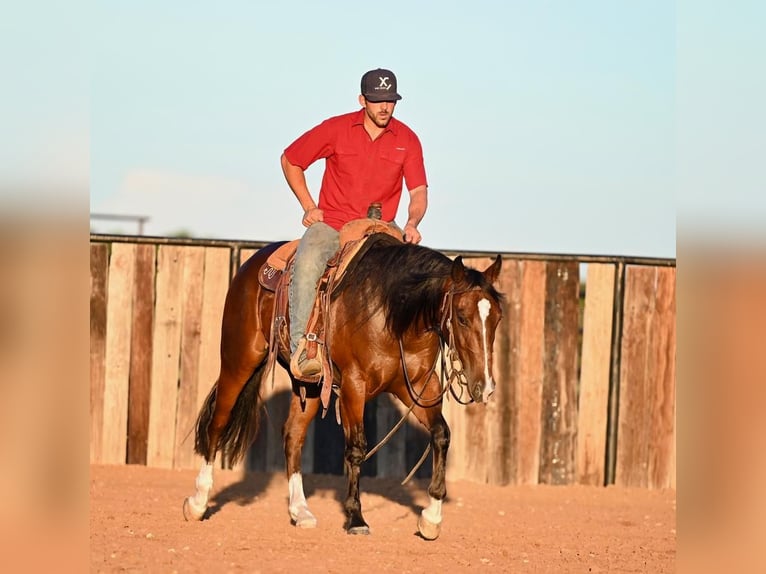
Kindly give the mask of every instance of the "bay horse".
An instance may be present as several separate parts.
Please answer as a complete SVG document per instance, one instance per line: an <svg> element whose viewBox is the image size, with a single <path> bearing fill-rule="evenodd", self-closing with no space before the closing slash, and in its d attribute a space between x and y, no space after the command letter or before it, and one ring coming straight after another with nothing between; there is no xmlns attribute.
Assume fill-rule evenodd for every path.
<svg viewBox="0 0 766 574"><path fill-rule="evenodd" d="M324 380L322 384L333 384L345 438L345 465L348 476L348 490L344 505L347 534L369 534L369 528L362 515L359 485L360 468L367 451L363 418L365 403L385 391L395 395L430 433L433 469L428 492L430 502L418 518L418 530L423 537L432 541L441 533L442 503L446 495L445 474L450 432L441 410L445 384L436 369L439 358L449 368L474 402L485 402L495 387L492 371L494 334L502 315L503 296L494 286L503 263L500 256L483 272L464 266L461 256L452 261L446 255L426 247L405 243L381 232L369 236L330 295L329 313L325 320L326 348L332 368L332 381ZM223 312L220 373L200 411L195 430L195 452L206 459L196 479L196 493L184 501L184 515L187 520L202 520L212 485L213 462L219 449L232 464L244 456L257 431L260 390L267 368L274 314L275 296L259 284L258 272L277 243L257 251L239 270L228 289ZM308 427L321 405L318 391L306 392L305 384L315 389L318 385L300 382L291 376L293 391L288 415L283 432L289 495L288 512L296 527L315 527L317 522L305 499L301 469L301 454ZM278 360L289 371L289 350L280 345Z"/></svg>

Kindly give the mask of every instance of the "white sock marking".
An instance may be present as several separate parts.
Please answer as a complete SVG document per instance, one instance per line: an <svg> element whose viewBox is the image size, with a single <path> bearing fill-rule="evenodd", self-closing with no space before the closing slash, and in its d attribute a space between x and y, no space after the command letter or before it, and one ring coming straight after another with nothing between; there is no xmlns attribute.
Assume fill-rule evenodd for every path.
<svg viewBox="0 0 766 574"><path fill-rule="evenodd" d="M421 514L426 519L433 524L440 524L442 520L442 500L438 500L434 498L429 496L430 502L429 506L423 510Z"/></svg>
<svg viewBox="0 0 766 574"><path fill-rule="evenodd" d="M200 471L197 476L195 481L196 493L187 499L193 516L198 517L202 517L207 507L210 492L213 485L213 464L208 464L203 462Z"/></svg>
<svg viewBox="0 0 766 574"><path fill-rule="evenodd" d="M303 488L301 473L293 473L290 477L288 482L289 494L289 512L294 519L297 514L300 506L307 507L307 503Z"/></svg>
<svg viewBox="0 0 766 574"><path fill-rule="evenodd" d="M296 526L303 528L312 528L316 526L317 520L308 508L303 488L302 477L301 473L296 472L291 475L288 482L289 496L288 510L291 517L295 522Z"/></svg>

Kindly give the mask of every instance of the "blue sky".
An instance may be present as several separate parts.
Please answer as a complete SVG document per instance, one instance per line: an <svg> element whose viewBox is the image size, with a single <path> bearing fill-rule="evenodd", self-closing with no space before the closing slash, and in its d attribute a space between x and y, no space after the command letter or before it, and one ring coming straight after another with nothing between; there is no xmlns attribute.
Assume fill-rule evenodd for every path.
<svg viewBox="0 0 766 574"><path fill-rule="evenodd" d="M675 257L677 212L690 213L692 221L712 221L723 214L723 227L756 226L766 212L759 180L763 145L763 120L747 112L759 108L764 95L763 74L756 73L761 7L758 3L730 2L726 10L703 3L658 1L616 2L606 0L475 2L392 0L386 3L229 1L217 2L92 2L82 9L52 5L41 11L36 0L17 9L17 20L3 28L6 61L22 50L27 60L6 95L28 114L3 112L2 120L21 136L0 146L0 152L11 159L0 183L7 190L28 179L77 188L90 185L90 212L149 215L148 234L163 235L184 229L199 237L270 240L298 237L302 232L300 207L282 178L279 154L292 140L327 117L356 109L360 74L378 66L395 70L403 97L395 113L422 138L430 186L430 207L421 227L424 243L434 248ZM135 233L131 224L91 221L92 230ZM309 185L316 197L323 168L320 162L308 170ZM31 26L37 34L22 33L17 21ZM51 72L44 80L36 73L39 67Z"/></svg>

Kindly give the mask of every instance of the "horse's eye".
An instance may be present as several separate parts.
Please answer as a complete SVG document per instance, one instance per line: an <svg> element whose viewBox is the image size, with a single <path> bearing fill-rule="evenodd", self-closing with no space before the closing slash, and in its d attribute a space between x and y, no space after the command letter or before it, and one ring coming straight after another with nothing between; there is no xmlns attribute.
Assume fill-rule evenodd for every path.
<svg viewBox="0 0 766 574"><path fill-rule="evenodd" d="M469 326L469 322L467 318L463 315L462 314L458 314L457 316L457 320L460 326L465 327Z"/></svg>

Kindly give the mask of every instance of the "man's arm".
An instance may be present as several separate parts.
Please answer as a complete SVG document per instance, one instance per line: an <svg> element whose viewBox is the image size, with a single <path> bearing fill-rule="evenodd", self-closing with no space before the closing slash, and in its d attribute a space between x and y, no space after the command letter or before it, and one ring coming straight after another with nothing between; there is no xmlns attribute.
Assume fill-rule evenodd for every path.
<svg viewBox="0 0 766 574"><path fill-rule="evenodd" d="M428 202L426 184L415 188L409 191L410 199L408 209L408 219L404 229L404 240L408 243L419 244L422 238L420 233L417 228L426 213Z"/></svg>
<svg viewBox="0 0 766 574"><path fill-rule="evenodd" d="M301 167L291 164L283 152L281 159L281 164L284 175L288 185L298 200L304 212L302 223L305 227L309 227L313 223L323 220L323 211L318 208L309 191L307 185L304 171Z"/></svg>

